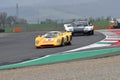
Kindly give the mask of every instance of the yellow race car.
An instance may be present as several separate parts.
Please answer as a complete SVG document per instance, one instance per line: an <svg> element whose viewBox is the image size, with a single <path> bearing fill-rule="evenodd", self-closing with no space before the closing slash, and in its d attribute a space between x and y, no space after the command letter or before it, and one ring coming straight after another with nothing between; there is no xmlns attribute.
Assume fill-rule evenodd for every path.
<svg viewBox="0 0 120 80"><path fill-rule="evenodd" d="M41 36L39 34L35 39L35 47L38 48L49 47L62 46L66 45L67 44L71 44L72 37L72 33L71 32L67 32L55 31L51 31Z"/></svg>

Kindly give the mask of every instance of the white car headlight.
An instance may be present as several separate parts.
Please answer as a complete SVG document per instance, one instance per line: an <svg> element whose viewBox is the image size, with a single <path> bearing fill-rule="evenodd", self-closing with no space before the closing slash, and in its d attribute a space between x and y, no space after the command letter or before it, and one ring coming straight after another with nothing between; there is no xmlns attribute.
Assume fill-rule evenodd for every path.
<svg viewBox="0 0 120 80"><path fill-rule="evenodd" d="M92 29L88 28L84 28L85 31L90 31Z"/></svg>
<svg viewBox="0 0 120 80"><path fill-rule="evenodd" d="M70 27L69 31L73 31L72 27L71 29Z"/></svg>

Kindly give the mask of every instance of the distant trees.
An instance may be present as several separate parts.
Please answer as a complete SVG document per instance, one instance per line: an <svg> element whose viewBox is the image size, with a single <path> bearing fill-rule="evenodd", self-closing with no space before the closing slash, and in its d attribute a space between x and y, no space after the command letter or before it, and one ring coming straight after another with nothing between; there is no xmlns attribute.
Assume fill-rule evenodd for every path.
<svg viewBox="0 0 120 80"><path fill-rule="evenodd" d="M41 24L46 24L47 23L48 24L53 23L57 23L57 20L47 19L45 21L41 21Z"/></svg>
<svg viewBox="0 0 120 80"><path fill-rule="evenodd" d="M0 12L0 26L1 28L5 28L6 24L7 25L10 27L15 24L27 24L27 20L18 18L15 16L8 16L6 12Z"/></svg>
<svg viewBox="0 0 120 80"><path fill-rule="evenodd" d="M9 27L13 26L11 25L16 23L16 18L12 16L8 16L10 17L7 17L7 22L6 22L9 26Z"/></svg>
<svg viewBox="0 0 120 80"><path fill-rule="evenodd" d="M4 28L6 23L7 17L7 13L3 12L4 13L0 13L0 25Z"/></svg>

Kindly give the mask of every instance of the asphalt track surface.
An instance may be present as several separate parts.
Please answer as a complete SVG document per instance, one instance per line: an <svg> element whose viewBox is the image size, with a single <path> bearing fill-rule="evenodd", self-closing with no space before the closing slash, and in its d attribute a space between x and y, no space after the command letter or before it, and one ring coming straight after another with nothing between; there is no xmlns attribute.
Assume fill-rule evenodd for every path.
<svg viewBox="0 0 120 80"><path fill-rule="evenodd" d="M72 45L63 46L63 47L47 48L36 49L34 45L34 41L35 37L39 34L44 34L45 32L45 31L43 32L31 32L17 33L13 33L7 34L3 36L1 36L3 34L0 34L0 66L1 65L11 64L20 62L29 60L38 58L48 55L57 53L62 52L73 49L89 45L90 44L97 42L105 38L105 36L104 35L100 33L95 31L95 34L91 36L87 36L86 34L86 36L80 35L73 36L72 41Z"/></svg>

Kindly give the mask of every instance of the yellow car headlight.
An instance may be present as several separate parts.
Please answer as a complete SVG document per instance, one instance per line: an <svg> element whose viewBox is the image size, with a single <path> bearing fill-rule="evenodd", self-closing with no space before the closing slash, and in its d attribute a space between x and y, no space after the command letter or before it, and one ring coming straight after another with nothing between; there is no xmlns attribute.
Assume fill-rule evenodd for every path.
<svg viewBox="0 0 120 80"><path fill-rule="evenodd" d="M61 40L57 39L57 43L60 43L60 41Z"/></svg>
<svg viewBox="0 0 120 80"><path fill-rule="evenodd" d="M39 41L37 40L35 40L35 44L39 44Z"/></svg>

